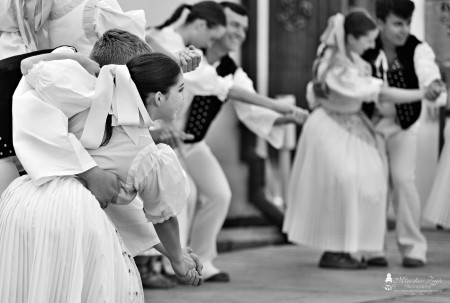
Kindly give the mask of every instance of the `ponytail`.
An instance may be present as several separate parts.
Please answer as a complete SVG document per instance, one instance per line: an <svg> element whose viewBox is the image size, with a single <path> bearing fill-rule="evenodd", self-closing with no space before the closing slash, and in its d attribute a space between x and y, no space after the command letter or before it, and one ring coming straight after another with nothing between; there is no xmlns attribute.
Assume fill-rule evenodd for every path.
<svg viewBox="0 0 450 303"><path fill-rule="evenodd" d="M184 9L192 10L192 5L186 4L182 4L177 8L169 19L168 19L162 24L158 26L156 26L156 29L160 30L176 22L180 17Z"/></svg>
<svg viewBox="0 0 450 303"><path fill-rule="evenodd" d="M160 25L155 28L160 30L176 22L181 16L184 9L189 9L189 13L186 19L185 24L189 24L197 19L201 19L206 21L208 28L212 28L219 25L226 26L226 18L225 14L221 5L214 1L202 1L193 5L183 4L177 8L170 18Z"/></svg>

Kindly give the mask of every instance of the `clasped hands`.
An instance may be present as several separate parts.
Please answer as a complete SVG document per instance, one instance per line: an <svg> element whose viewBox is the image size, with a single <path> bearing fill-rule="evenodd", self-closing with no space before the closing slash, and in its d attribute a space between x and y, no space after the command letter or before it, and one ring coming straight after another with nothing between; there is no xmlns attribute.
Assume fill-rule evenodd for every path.
<svg viewBox="0 0 450 303"><path fill-rule="evenodd" d="M279 100L278 102L277 100L276 110L280 113L284 114L284 116L278 119L275 123L276 125L281 124L291 123L295 123L300 125L303 124L309 115L309 111L292 104Z"/></svg>
<svg viewBox="0 0 450 303"><path fill-rule="evenodd" d="M193 46L191 44L190 46L178 51L174 54L181 68L184 73L189 72L194 70L199 66L201 59L201 52Z"/></svg>
<svg viewBox="0 0 450 303"><path fill-rule="evenodd" d="M177 278L182 282L194 286L199 286L203 284L203 280L202 273L203 266L198 256L194 254L192 248L187 247L182 250L182 256L181 260L170 260L173 269L176 274Z"/></svg>

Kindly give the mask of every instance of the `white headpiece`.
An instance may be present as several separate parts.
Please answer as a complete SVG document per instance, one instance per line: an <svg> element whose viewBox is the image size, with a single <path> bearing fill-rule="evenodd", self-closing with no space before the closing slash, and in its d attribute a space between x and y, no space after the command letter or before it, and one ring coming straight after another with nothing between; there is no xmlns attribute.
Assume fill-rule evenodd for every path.
<svg viewBox="0 0 450 303"><path fill-rule="evenodd" d="M338 13L328 19L327 27L321 36L320 40L324 45L329 46L336 48L337 52L344 54L345 52L345 36L344 25L345 17L342 13Z"/></svg>
<svg viewBox="0 0 450 303"><path fill-rule="evenodd" d="M136 86L129 73L128 68L124 65L106 65L101 70L97 80L93 102L88 115L83 133L80 140L85 148L95 149L99 147L103 139L106 118L108 114L112 114L112 126L122 126L125 131L137 146L138 145L140 136L148 136L149 133L148 128L152 125L152 121L142 101Z"/></svg>

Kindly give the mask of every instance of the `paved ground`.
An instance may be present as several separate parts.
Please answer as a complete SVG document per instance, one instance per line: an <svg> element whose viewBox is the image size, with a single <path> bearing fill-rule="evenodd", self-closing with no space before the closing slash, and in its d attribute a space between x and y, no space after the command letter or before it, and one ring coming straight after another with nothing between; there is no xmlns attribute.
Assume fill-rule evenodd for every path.
<svg viewBox="0 0 450 303"><path fill-rule="evenodd" d="M225 284L206 284L197 288L182 285L172 290L146 290L146 303L184 303L188 302L201 303L211 302L262 303L305 302L309 303L324 302L422 302L450 302L450 232L438 231L425 231L429 242L428 265L420 269L406 269L400 266L400 258L395 245L395 240L391 232L388 237L388 253L389 267L381 269L374 268L356 271L330 270L318 269L317 264L320 252L302 247L290 245L279 245L240 250L221 254L216 262L219 267L226 270L231 274L232 282ZM393 283L385 283L388 273L392 275ZM389 286L394 287L390 290L386 290Z"/></svg>

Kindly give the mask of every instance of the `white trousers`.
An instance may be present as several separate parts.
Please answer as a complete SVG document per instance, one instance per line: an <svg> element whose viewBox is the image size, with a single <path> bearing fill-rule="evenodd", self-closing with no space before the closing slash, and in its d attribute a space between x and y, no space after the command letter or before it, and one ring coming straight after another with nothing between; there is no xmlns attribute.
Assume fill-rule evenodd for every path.
<svg viewBox="0 0 450 303"><path fill-rule="evenodd" d="M201 259L205 263L213 260L217 255L217 237L226 218L231 200L231 190L225 175L218 161L204 141L196 143L183 145L180 150L180 157L188 174L192 179L197 189L198 199L188 199L194 201L195 205L187 205L184 214L178 217L180 224L180 234L186 234L180 236L183 243L183 236L187 241L187 246L191 247L194 251Z"/></svg>
<svg viewBox="0 0 450 303"><path fill-rule="evenodd" d="M419 194L415 183L418 131L419 126L417 122L409 128L404 130L396 123L394 117L385 117L377 123L376 128L384 137L386 141L390 175L393 207L396 214L396 239L402 258L406 257L419 259L425 262L426 258L427 243L425 238L420 229L421 223L421 203Z"/></svg>

